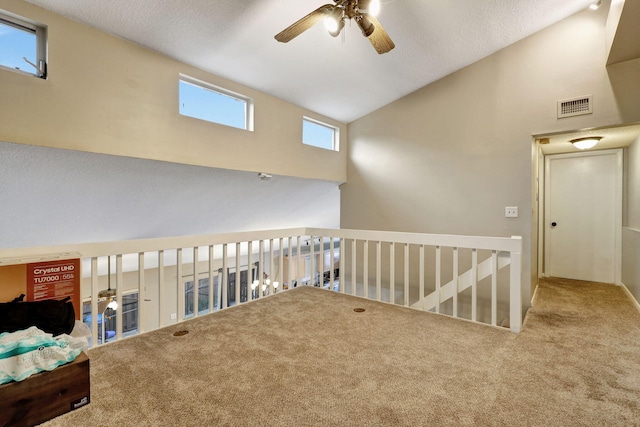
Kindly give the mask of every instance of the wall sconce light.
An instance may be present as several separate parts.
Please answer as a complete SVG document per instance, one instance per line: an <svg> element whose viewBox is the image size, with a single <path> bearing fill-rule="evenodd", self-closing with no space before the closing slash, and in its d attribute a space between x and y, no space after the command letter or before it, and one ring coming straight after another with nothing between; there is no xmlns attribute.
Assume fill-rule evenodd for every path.
<svg viewBox="0 0 640 427"><path fill-rule="evenodd" d="M587 137L579 138L571 140L570 141L575 147L581 150L584 150L592 148L596 146L597 144L603 137L595 136L597 137Z"/></svg>
<svg viewBox="0 0 640 427"><path fill-rule="evenodd" d="M597 0L590 4L589 9L593 10L597 10L600 6L602 2L602 0Z"/></svg>

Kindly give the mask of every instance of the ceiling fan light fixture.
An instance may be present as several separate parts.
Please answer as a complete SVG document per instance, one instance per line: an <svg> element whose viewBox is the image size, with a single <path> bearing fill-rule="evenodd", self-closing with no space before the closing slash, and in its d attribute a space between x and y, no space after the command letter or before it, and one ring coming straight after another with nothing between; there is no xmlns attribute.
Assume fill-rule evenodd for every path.
<svg viewBox="0 0 640 427"><path fill-rule="evenodd" d="M331 36L335 37L340 34L345 24L344 22L343 11L340 7L335 7L327 16L324 21L325 27Z"/></svg>
<svg viewBox="0 0 640 427"><path fill-rule="evenodd" d="M595 136L597 137L587 137L579 138L571 140L570 141L575 147L581 150L584 150L592 148L596 146L597 144L603 137Z"/></svg>
<svg viewBox="0 0 640 427"><path fill-rule="evenodd" d="M357 19L357 23L361 30L363 35L368 38L374 31L375 27L371 22L366 16L362 15Z"/></svg>
<svg viewBox="0 0 640 427"><path fill-rule="evenodd" d="M329 33L332 37L337 37L341 32L345 25L344 19L340 19L340 20L336 22L333 18L329 17L326 22L326 27Z"/></svg>
<svg viewBox="0 0 640 427"><path fill-rule="evenodd" d="M381 6L380 5L380 0L371 0L368 6L367 11L368 14L376 18L379 14Z"/></svg>
<svg viewBox="0 0 640 427"><path fill-rule="evenodd" d="M325 25L331 36L335 37L340 34L345 25L347 20L355 20L362 33L369 41L378 54L384 54L394 49L395 45L381 24L372 12L376 12L380 2L379 0L334 0L335 5L325 4L317 8L274 36L278 42L287 43L321 21L325 20Z"/></svg>

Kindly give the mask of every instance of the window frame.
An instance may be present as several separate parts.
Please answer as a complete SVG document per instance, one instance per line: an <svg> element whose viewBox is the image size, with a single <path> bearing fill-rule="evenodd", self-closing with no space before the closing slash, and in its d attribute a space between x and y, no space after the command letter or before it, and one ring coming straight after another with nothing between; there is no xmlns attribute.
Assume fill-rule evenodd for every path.
<svg viewBox="0 0 640 427"><path fill-rule="evenodd" d="M233 128L252 132L254 129L254 102L252 98L247 96L224 88L180 73L178 81L178 111L181 116L188 117ZM224 96L240 101L244 103L244 128L238 127L224 123L205 119L180 113L180 84L181 82Z"/></svg>
<svg viewBox="0 0 640 427"><path fill-rule="evenodd" d="M0 9L0 23L17 29L25 32L34 34L36 38L36 53L35 64L39 67L38 71L26 71L34 68L24 62L29 67L26 69L18 69L0 64L0 69L11 71L21 74L33 76L44 79L47 79L47 27L28 19Z"/></svg>
<svg viewBox="0 0 640 427"><path fill-rule="evenodd" d="M339 152L340 131L338 127L316 119L307 116L303 116L302 127L303 127L302 138L302 143L307 146L321 149L331 151ZM306 143L304 139L304 127L305 121L313 125L329 129L332 131L332 141L331 148L322 147L320 146Z"/></svg>

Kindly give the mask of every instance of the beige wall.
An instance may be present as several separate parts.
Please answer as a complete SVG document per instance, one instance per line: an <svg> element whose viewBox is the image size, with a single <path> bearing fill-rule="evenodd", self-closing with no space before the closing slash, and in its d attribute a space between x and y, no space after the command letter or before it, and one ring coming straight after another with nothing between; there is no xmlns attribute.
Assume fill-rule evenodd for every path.
<svg viewBox="0 0 640 427"><path fill-rule="evenodd" d="M640 230L640 138L638 138L625 150L626 182L626 211L624 217L624 226Z"/></svg>
<svg viewBox="0 0 640 427"><path fill-rule="evenodd" d="M630 291L634 296L637 301L640 301L640 138L637 138L625 151L625 194L626 201L624 220L622 234L622 282Z"/></svg>
<svg viewBox="0 0 640 427"><path fill-rule="evenodd" d="M341 227L353 228L459 234L503 236L519 235L524 237L525 252L523 258L523 302L527 307L530 294L532 234L532 135L624 123L640 120L640 105L636 97L640 91L640 60L630 61L606 68L605 27L607 7L596 12L584 11L411 94L349 125L348 181L341 190ZM556 100L589 94L593 94L594 114L562 119L556 119ZM518 219L504 218L504 206L518 206L520 215Z"/></svg>
<svg viewBox="0 0 640 427"><path fill-rule="evenodd" d="M44 80L0 69L0 141L70 149L248 171L263 171L277 174L343 182L346 177L346 126L340 123L265 94L202 71L118 38L111 36L19 0L0 0L0 8L48 26L48 79ZM179 72L251 97L255 103L255 132L249 132L178 115L178 80ZM301 143L303 114L339 127L341 138L339 153L306 146Z"/></svg>

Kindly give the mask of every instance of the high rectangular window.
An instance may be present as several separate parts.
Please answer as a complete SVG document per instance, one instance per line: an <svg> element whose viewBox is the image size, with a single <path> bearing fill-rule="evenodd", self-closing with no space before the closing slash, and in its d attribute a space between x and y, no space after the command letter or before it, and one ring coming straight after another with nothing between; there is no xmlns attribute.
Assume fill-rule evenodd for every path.
<svg viewBox="0 0 640 427"><path fill-rule="evenodd" d="M30 74L42 78L46 78L46 28L19 17L0 12L0 68L8 69L19 72Z"/></svg>
<svg viewBox="0 0 640 427"><path fill-rule="evenodd" d="M303 120L303 144L330 150L339 151L338 139L339 135L338 128L335 127L310 118L304 117Z"/></svg>
<svg viewBox="0 0 640 427"><path fill-rule="evenodd" d="M253 130L253 120L252 116L253 104L251 99L242 95L181 75L179 81L179 111L182 115L246 130Z"/></svg>

